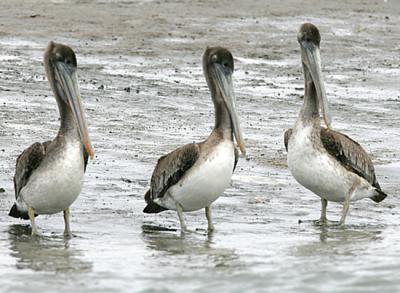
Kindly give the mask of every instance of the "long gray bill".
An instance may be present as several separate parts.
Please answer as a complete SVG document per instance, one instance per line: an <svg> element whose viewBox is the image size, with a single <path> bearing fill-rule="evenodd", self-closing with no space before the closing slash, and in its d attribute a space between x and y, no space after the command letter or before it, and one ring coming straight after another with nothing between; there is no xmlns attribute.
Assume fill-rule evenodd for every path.
<svg viewBox="0 0 400 293"><path fill-rule="evenodd" d="M240 126L239 118L236 111L235 100L231 75L231 72L228 73L219 63L214 65L215 70L213 70L215 74L216 85L222 96L224 100L230 116L233 125L233 129L236 140L243 155L246 155L246 151Z"/></svg>
<svg viewBox="0 0 400 293"><path fill-rule="evenodd" d="M94 154L88 133L88 129L81 101L81 98L77 80L78 80L76 71L71 71L64 63L60 62L56 62L56 67L55 69L56 77L59 82L57 85L62 96L65 101L70 107L76 122L78 125L78 129L82 142L92 160L94 156Z"/></svg>
<svg viewBox="0 0 400 293"><path fill-rule="evenodd" d="M320 51L318 47L312 43L308 42L304 42L303 47L305 48L307 60L308 64L307 65L309 69L316 89L320 107L323 115L323 118L327 127L330 128L332 120L331 116L324 86L324 82L321 67L320 55Z"/></svg>

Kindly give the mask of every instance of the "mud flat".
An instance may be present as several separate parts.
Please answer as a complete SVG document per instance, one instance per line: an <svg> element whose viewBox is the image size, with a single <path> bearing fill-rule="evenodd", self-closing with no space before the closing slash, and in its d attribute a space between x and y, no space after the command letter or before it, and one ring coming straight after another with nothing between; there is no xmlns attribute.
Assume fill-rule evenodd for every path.
<svg viewBox="0 0 400 293"><path fill-rule="evenodd" d="M5 189L0 194L0 292L44 292L48 291L81 292L278 292L326 292L334 290L344 292L394 292L400 290L400 263L398 195L400 191L400 92L399 39L400 5L398 1L249 1L90 1L21 1L3 0L0 5L0 187ZM303 80L296 34L299 24L309 20L320 27L322 35L321 52L327 92L334 118L334 127L358 140L372 155L381 186L390 196L378 206L367 199L352 205L345 229L315 227L309 224L298 224L298 219L316 219L319 215L319 198L297 184L287 170L283 139L283 130L292 126L302 102ZM201 68L201 55L208 45L221 45L230 49L236 58L234 80L237 104L249 153L249 160L240 160L231 186L214 205L216 232L210 236L205 234L206 221L202 211L186 214L188 227L201 229L196 233L182 237L178 232L148 230L148 224L172 229L178 227L178 219L172 211L155 216L142 214L144 194L154 165L158 157L180 145L206 137L213 125L213 108ZM55 135L59 124L56 104L44 75L42 53L50 40L67 43L75 49L78 59L81 91L87 113L96 159L89 164L82 193L72 207L71 224L75 237L68 241L62 237L62 215L38 217L37 224L43 238L31 240L29 224L6 216L14 198L12 179L16 156L32 142L47 140ZM339 219L341 205L329 204L328 217L333 220Z"/></svg>

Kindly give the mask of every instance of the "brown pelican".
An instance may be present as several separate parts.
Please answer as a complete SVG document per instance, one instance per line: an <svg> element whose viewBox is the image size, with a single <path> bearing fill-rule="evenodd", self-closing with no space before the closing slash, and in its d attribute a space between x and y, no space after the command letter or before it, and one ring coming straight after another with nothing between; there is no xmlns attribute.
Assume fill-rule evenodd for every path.
<svg viewBox="0 0 400 293"><path fill-rule="evenodd" d="M41 143L35 143L25 150L17 159L14 181L16 201L10 211L9 215L17 218L30 219L32 228L32 235L38 234L35 223L35 216L42 214L51 214L63 211L65 224L64 235L71 236L69 221L69 208L81 191L84 173L89 155L93 160L93 152L90 141L78 86L77 73L77 62L74 52L70 47L60 44L50 42L44 54L44 63L47 77L56 98L60 114L61 122L59 132L54 140Z"/></svg>
<svg viewBox="0 0 400 293"><path fill-rule="evenodd" d="M362 147L348 136L331 129L331 120L322 75L320 60L320 33L316 26L306 23L301 26L297 37L300 44L305 83L305 91L303 105L293 129L287 130L285 134L285 146L288 153L287 158L288 167L296 180L305 187L321 197L322 208L320 220L316 222L322 224L327 223L326 210L328 201L344 202L341 218L339 224L344 225L350 202L364 198L369 198L376 202L384 200L387 195L382 191L376 178L373 165L371 159ZM321 127L319 109L321 109L322 115L327 128Z"/></svg>
<svg viewBox="0 0 400 293"><path fill-rule="evenodd" d="M187 231L183 216L183 212L198 210L204 208L208 222L208 230L212 232L214 228L211 217L211 205L224 191L229 186L238 158L238 152L234 144L233 137L234 135L241 151L244 155L245 150L239 122L235 107L235 99L232 82L232 74L234 70L234 64L232 54L226 49L219 47L207 48L203 56L203 70L213 100L215 111L215 125L213 130L205 141L198 143L193 143L183 146L164 156L159 159L151 178L151 185L145 196L147 204L143 212L148 213L158 213L165 210L176 210L180 221L181 231Z"/></svg>

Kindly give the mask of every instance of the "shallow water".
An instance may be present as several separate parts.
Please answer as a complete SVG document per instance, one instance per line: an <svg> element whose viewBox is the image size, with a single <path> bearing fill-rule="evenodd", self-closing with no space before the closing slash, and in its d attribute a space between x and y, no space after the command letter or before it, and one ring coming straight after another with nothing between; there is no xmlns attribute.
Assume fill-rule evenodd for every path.
<svg viewBox="0 0 400 293"><path fill-rule="evenodd" d="M333 292L394 292L400 290L400 261L398 195L400 191L400 121L398 71L400 6L396 1L315 3L292 1L223 1L219 2L145 1L7 1L0 2L0 187L6 190L0 194L0 292L112 292ZM335 128L348 134L361 143L372 156L381 186L390 196L378 205L366 199L352 203L345 228L315 226L309 221L319 218L320 199L296 183L286 168L283 134L285 129L292 126L302 102L303 83L296 32L303 21L313 21L322 31L321 55L328 96L331 104ZM168 211L158 215L142 215L143 196L158 157L183 144L206 137L212 128L213 109L201 68L201 56L206 46L218 44L230 48L235 58L234 86L249 157L240 160L230 188L214 203L213 214L216 231L209 236L205 231L207 225L203 210L186 214L187 224L195 233L180 235L177 214ZM81 90L96 158L88 164L83 191L71 209L72 239L63 239L63 215L41 216L36 219L41 238L31 238L29 223L6 216L14 198L12 179L16 156L30 144L54 137L59 124L55 102L45 78L41 60L45 46L50 39L70 44L77 52ZM341 204L330 203L328 207L328 219L340 219Z"/></svg>

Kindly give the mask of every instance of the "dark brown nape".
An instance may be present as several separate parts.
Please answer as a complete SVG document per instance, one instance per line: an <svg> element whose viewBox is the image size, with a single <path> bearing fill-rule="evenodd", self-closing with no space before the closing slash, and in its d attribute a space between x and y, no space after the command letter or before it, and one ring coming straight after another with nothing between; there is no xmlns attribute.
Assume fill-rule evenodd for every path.
<svg viewBox="0 0 400 293"><path fill-rule="evenodd" d="M215 123L214 128L216 129L220 128L228 132L232 137L232 131L231 118L222 97L218 96L215 81L211 80L216 77L215 76L214 68L216 64L218 64L232 73L234 69L234 64L233 57L229 50L222 47L207 47L203 55L203 70L208 86L210 90L215 110Z"/></svg>
<svg viewBox="0 0 400 293"><path fill-rule="evenodd" d="M73 124L69 123L72 118L71 110L68 104L62 97L59 89L56 85L57 82L55 76L55 67L57 63L63 63L67 65L71 70L75 70L77 66L76 56L72 49L68 46L50 41L46 49L44 56L44 64L47 78L52 89L58 105L61 121L61 125L60 130L69 128L69 126Z"/></svg>
<svg viewBox="0 0 400 293"><path fill-rule="evenodd" d="M228 49L222 47L216 46L218 47L207 47L204 54L203 55L203 65L209 66L210 65L214 63L218 63L222 64L224 63L231 68L232 72L234 70L234 66L233 57L231 53Z"/></svg>
<svg viewBox="0 0 400 293"><path fill-rule="evenodd" d="M70 67L77 68L77 62L75 54L73 50L68 46L50 41L45 51L44 58L44 64L46 72L47 77L54 92L57 97L56 87L55 89L54 84L54 67L56 62L62 62L67 64L72 66Z"/></svg>
<svg viewBox="0 0 400 293"><path fill-rule="evenodd" d="M311 23L305 23L303 24L302 24L299 30L298 37L298 41L301 42L305 41L313 43L319 47L321 38L319 31L317 27Z"/></svg>
<svg viewBox="0 0 400 293"><path fill-rule="evenodd" d="M47 57L52 63L59 62L64 62L69 65L69 64L72 66L77 67L77 62L76 57L74 52L69 46L51 41L50 41L45 54L45 58Z"/></svg>
<svg viewBox="0 0 400 293"><path fill-rule="evenodd" d="M203 55L203 71L209 88L211 92L212 96L214 96L216 92L215 85L211 81L210 66L213 64L218 63L222 65L228 66L234 72L234 66L233 57L229 50L225 48L217 46L218 47L207 47Z"/></svg>

